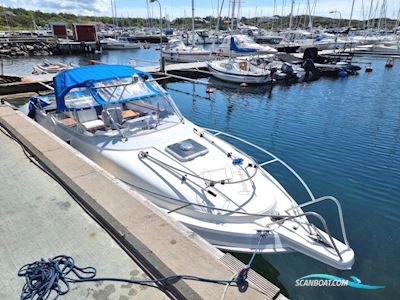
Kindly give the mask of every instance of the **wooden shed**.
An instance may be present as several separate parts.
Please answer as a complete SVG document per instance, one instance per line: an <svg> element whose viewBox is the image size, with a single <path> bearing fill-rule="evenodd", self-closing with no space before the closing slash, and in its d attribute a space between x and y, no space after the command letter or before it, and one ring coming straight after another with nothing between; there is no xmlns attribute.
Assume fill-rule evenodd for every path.
<svg viewBox="0 0 400 300"><path fill-rule="evenodd" d="M93 42L97 40L97 34L95 25L85 24L73 24L73 28L74 38L76 41Z"/></svg>

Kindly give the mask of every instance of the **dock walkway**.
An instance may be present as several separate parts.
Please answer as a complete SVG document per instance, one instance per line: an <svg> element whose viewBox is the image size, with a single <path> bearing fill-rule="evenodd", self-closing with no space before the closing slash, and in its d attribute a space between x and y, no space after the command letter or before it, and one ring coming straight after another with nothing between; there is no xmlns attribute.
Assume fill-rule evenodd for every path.
<svg viewBox="0 0 400 300"><path fill-rule="evenodd" d="M17 277L18 269L23 265L37 260L50 258L61 254L70 255L75 259L78 266L96 266L99 276L144 279L149 279L138 266L99 225L88 216L63 188L31 162L23 153L21 147L0 131L0 263L2 270L0 274L0 299L18 299L24 282L23 278ZM135 296L135 299L167 299L166 295L157 289L120 283L106 282L73 284L70 292L61 299L106 299L127 300Z"/></svg>
<svg viewBox="0 0 400 300"><path fill-rule="evenodd" d="M17 146L2 136L0 142L0 159L2 180L0 184L1 205L0 212L0 239L6 246L0 249L0 264L7 270L0 273L0 285L7 285L0 289L0 299L15 299L24 281L15 275L19 267L28 262L61 254L74 255L79 266L92 266L97 268L100 276L140 277L144 275L127 257L122 248L154 277L162 277L181 274L222 279L230 279L244 265L235 258L216 249L199 236L161 211L147 200L52 134L27 117L5 105L0 105L0 124L4 127L29 149L29 152L75 195L75 201L81 206L106 230L107 234L52 181L24 159ZM126 296L143 295L143 299L162 299L165 295L139 287L131 287L124 289L126 285L102 283L104 284L83 286L79 289L70 291L70 299L112 299L127 300ZM179 299L220 299L225 289L224 285L185 280L172 283L167 286L170 292ZM240 293L236 287L231 287L226 290L225 299L285 299L280 293L280 289L252 270L249 274L250 288L244 293ZM118 243L113 243L108 234Z"/></svg>

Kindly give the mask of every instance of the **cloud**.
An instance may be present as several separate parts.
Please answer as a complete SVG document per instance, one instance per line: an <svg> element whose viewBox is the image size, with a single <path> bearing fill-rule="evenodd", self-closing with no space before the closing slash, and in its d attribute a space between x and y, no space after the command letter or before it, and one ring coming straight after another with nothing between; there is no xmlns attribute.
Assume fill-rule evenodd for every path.
<svg viewBox="0 0 400 300"><path fill-rule="evenodd" d="M92 0L88 1L78 0L33 0L29 1L23 0L11 0L10 3L12 7L22 7L26 9L36 10L39 9L43 11L50 12L57 12L70 13L82 15L109 15L110 7L110 0Z"/></svg>
<svg viewBox="0 0 400 300"><path fill-rule="evenodd" d="M4 0L0 2L13 7L22 7L26 9L39 10L46 12L61 12L92 16L111 16L110 0ZM242 0L241 15L245 17L266 16L270 16L274 13L273 0ZM349 18L352 0L319 0L315 8L314 15L327 16L335 16L328 12L336 10L341 12L342 18ZM172 19L185 16L191 17L191 4L190 0L160 0L162 8L162 14ZM131 17L147 17L147 10L145 0L117 0L117 13L118 17L125 17L129 15ZM195 16L217 16L217 0L196 0ZM363 13L366 17L369 10L370 0L363 0L364 7L359 3L362 1L356 1L353 14L353 19L363 19ZM288 15L290 11L291 1L289 0L284 1L276 0L277 8L275 13L279 15ZM399 5L399 0L388 0L387 17L396 18ZM295 1L294 10L295 15L306 13L307 4L306 0ZM159 17L158 5L151 3L150 8L155 19ZM223 16L228 15L228 6L229 0L225 0L223 12ZM317 1L310 0L311 5ZM286 3L283 7L281 3Z"/></svg>

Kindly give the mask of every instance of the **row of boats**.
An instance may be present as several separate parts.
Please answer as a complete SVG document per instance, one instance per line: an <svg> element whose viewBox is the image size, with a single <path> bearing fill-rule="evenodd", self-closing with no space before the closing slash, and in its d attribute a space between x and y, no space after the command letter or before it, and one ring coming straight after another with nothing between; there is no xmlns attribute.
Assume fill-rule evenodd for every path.
<svg viewBox="0 0 400 300"><path fill-rule="evenodd" d="M159 85L149 74L125 65L94 65L71 68L61 72L53 78L54 92L48 95L32 97L23 109L30 117L88 157L133 189L145 196L165 212L222 250L245 253L276 253L297 251L338 269L350 269L354 262L354 254L347 239L341 207L338 200L331 196L315 197L303 179L289 166L272 153L239 137L218 131L197 126L183 116L168 92ZM294 175L310 197L307 201L298 202L273 175L270 165L279 164L285 167L290 177ZM334 202L339 218L340 238L335 238L323 216L309 209L324 202ZM258 152L259 161L242 150L243 146L254 154ZM245 68L252 72L259 72L250 65L245 66L239 65L239 69Z"/></svg>
<svg viewBox="0 0 400 300"><path fill-rule="evenodd" d="M324 58L317 65L315 61L318 57L318 49L314 48L305 49L303 59L299 59L289 55L290 62L279 56L277 50L271 47L257 44L251 39L244 35L230 35L225 38L223 43L219 47L217 52L209 51L199 47L186 46L181 40L171 40L162 51L162 56L165 60L175 62L191 62L206 61L210 74L224 81L239 83L262 84L270 81L283 80L296 80L301 81L319 77L320 71L336 75L353 73L361 69L359 66L351 64L351 59L347 61L341 61L337 57L333 59Z"/></svg>

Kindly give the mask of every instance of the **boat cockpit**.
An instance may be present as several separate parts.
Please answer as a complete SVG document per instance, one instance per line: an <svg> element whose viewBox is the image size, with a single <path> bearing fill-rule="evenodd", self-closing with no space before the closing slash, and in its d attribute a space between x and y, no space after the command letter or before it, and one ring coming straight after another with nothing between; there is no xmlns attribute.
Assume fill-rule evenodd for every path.
<svg viewBox="0 0 400 300"><path fill-rule="evenodd" d="M151 79L142 77L134 73L131 77L115 78L91 82L82 86L73 87L63 96L61 104L54 94L40 97L32 97L30 103L30 110L39 109L51 116L53 122L73 129L87 136L110 136L119 135L126 138L134 135L145 134L155 130L168 128L181 122L183 118L168 94L157 84Z"/></svg>

